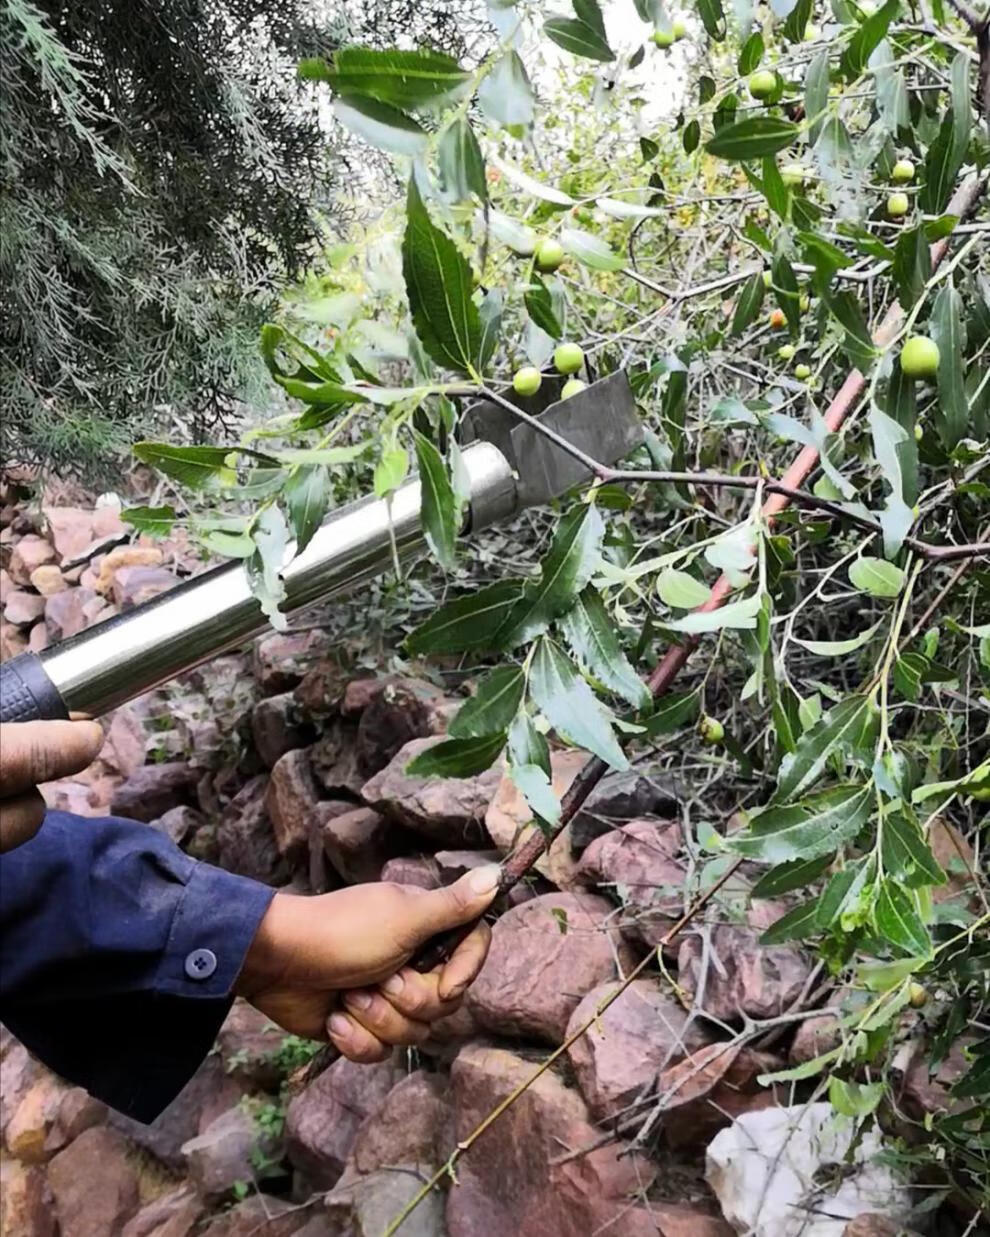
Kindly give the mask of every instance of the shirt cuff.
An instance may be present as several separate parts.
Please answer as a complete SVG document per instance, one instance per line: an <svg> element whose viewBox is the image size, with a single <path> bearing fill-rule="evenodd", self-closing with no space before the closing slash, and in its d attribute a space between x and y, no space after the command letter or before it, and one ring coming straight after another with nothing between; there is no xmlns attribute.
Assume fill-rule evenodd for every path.
<svg viewBox="0 0 990 1237"><path fill-rule="evenodd" d="M203 863L197 863L179 902L166 946L153 983L154 991L187 999L216 1000L230 995L244 962L245 957L276 890L253 880Z"/></svg>

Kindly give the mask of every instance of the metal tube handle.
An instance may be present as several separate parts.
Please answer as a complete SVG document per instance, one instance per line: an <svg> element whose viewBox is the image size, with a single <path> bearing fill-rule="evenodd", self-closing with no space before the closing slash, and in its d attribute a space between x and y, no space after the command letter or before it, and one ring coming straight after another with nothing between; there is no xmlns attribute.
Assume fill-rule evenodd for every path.
<svg viewBox="0 0 990 1237"><path fill-rule="evenodd" d="M70 714L58 690L49 677L39 657L32 653L25 653L0 665L0 722L24 722L34 720L54 720L67 719Z"/></svg>

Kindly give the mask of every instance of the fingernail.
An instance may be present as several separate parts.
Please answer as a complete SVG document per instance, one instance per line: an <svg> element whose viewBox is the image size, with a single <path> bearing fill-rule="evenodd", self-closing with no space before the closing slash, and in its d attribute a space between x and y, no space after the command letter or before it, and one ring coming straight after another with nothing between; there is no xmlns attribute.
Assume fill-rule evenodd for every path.
<svg viewBox="0 0 990 1237"><path fill-rule="evenodd" d="M345 1015L338 1013L334 1013L329 1020L329 1029L331 1034L339 1038L345 1038L349 1036L351 1028L349 1019Z"/></svg>
<svg viewBox="0 0 990 1237"><path fill-rule="evenodd" d="M346 1000L348 1004L360 1010L364 1010L368 1009L372 1002L372 998L370 994L362 991L352 993L348 994Z"/></svg>
<svg viewBox="0 0 990 1237"><path fill-rule="evenodd" d="M472 871L468 878L468 884L472 891L479 896L491 893L497 888L501 877L501 867L497 864L490 864Z"/></svg>
<svg viewBox="0 0 990 1237"><path fill-rule="evenodd" d="M404 989L404 980L400 974L396 973L389 977L382 985L382 990L391 995L397 995Z"/></svg>

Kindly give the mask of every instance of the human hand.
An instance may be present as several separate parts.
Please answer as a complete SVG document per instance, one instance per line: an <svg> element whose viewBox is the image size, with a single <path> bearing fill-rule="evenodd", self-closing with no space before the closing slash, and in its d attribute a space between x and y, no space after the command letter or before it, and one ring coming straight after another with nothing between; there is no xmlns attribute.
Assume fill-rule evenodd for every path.
<svg viewBox="0 0 990 1237"><path fill-rule="evenodd" d="M43 821L46 805L37 788L39 784L81 771L95 759L105 741L102 729L97 722L56 720L0 723L0 852L11 850L32 838Z"/></svg>
<svg viewBox="0 0 990 1237"><path fill-rule="evenodd" d="M489 906L497 890L499 867L492 865L472 871L450 886L428 891L413 886L373 882L310 898L276 893L250 948L235 990L286 1031L312 1039L330 1039L345 1057L364 1064L384 1060L395 1044L419 1044L429 1036L431 1022L457 1011L465 991L483 966L490 941L490 927L479 923L440 969L422 975L404 965L419 947L437 933L474 921Z"/></svg>

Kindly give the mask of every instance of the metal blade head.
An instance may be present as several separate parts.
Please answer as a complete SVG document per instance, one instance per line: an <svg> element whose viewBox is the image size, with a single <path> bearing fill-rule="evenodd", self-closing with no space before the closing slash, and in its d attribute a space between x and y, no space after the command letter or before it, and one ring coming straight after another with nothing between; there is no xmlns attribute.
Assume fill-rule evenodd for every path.
<svg viewBox="0 0 990 1237"><path fill-rule="evenodd" d="M644 430L637 415L635 400L625 373L621 371L588 385L585 390L549 406L538 418L542 424L553 430L600 464L611 467L644 442ZM592 474L585 465L529 425L517 423L511 431L511 460L518 473L518 492L521 506L541 505L563 494L574 486L591 479Z"/></svg>

